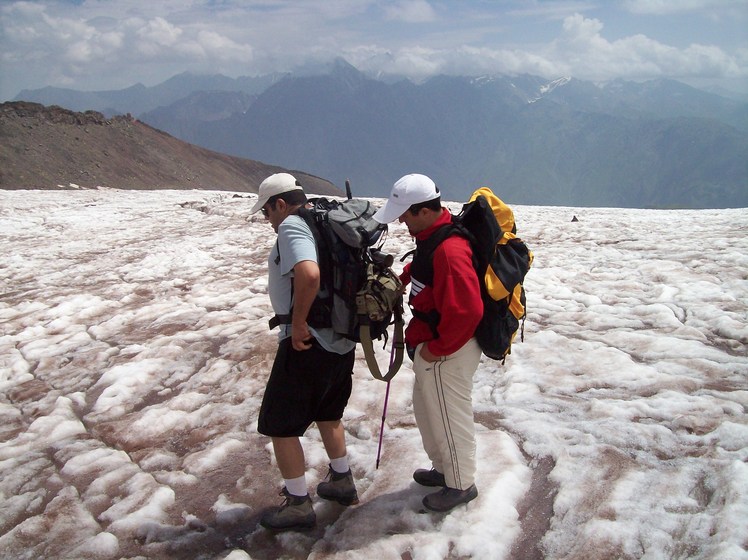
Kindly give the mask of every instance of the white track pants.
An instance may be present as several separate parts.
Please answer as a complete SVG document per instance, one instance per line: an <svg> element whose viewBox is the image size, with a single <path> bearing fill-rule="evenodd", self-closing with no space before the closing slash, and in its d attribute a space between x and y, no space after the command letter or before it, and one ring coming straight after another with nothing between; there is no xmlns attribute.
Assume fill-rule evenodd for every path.
<svg viewBox="0 0 748 560"><path fill-rule="evenodd" d="M416 350L413 368L415 375L413 402L415 418L421 435L424 448L435 469L444 474L447 486L464 490L474 483L476 460L475 430L472 403L473 376L479 363L481 350L474 338L456 352L433 363L426 362L419 356L420 345Z"/></svg>

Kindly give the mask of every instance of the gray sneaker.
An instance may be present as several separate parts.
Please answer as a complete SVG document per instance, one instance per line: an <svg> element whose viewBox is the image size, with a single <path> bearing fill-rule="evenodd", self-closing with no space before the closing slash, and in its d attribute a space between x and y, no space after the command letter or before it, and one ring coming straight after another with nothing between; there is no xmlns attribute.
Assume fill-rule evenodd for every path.
<svg viewBox="0 0 748 560"><path fill-rule="evenodd" d="M342 505L347 506L354 505L359 503L356 487L350 469L345 473L336 473L330 465L326 480L320 483L317 487L317 495L326 500L335 501Z"/></svg>
<svg viewBox="0 0 748 560"><path fill-rule="evenodd" d="M427 509L437 512L446 512L461 504L466 504L478 496L477 486L473 485L465 490L457 489L446 487L439 491L428 495L423 498L423 504Z"/></svg>
<svg viewBox="0 0 748 560"><path fill-rule="evenodd" d="M431 470L423 469L417 469L413 474L413 479L419 484L423 486L434 487L445 487L446 485L444 474L443 474L432 468Z"/></svg>
<svg viewBox="0 0 748 560"><path fill-rule="evenodd" d="M309 529L314 527L316 523L316 515L313 508L310 496L308 495L302 497L289 494L285 486L279 494L284 497L284 503L278 508L274 508L263 514L260 521L260 525L267 529L280 531L285 530L296 530Z"/></svg>

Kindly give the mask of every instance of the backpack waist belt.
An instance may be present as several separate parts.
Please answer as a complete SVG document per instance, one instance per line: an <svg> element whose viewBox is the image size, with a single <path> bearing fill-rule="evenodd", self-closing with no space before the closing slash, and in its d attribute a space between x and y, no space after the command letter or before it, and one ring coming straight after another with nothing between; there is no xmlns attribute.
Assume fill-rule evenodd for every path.
<svg viewBox="0 0 748 560"><path fill-rule="evenodd" d="M330 316L330 311L318 306L313 305L307 317L307 324L312 327L319 328L328 328L332 327L332 324ZM290 314L275 314L269 321L269 328L272 330L281 325L291 324L292 320L292 315Z"/></svg>

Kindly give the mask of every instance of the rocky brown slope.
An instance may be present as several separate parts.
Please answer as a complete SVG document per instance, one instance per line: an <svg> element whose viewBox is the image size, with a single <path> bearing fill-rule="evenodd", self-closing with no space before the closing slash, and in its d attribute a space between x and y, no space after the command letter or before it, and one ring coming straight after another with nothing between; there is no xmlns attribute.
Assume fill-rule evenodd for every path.
<svg viewBox="0 0 748 560"><path fill-rule="evenodd" d="M48 107L30 102L0 103L0 189L43 189L76 186L84 188L106 187L128 189L205 189L256 192L260 182L269 175L285 169L252 160L228 156L186 143L141 122L129 115L107 118L95 111L80 113L55 106ZM331 182L300 172L292 171L311 193L326 194L342 194Z"/></svg>

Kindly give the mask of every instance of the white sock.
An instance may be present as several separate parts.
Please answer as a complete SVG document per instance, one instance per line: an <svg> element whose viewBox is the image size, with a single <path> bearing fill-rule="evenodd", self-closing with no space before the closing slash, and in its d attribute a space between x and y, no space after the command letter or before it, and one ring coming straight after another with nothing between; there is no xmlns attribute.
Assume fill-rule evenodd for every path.
<svg viewBox="0 0 748 560"><path fill-rule="evenodd" d="M285 486L289 494L302 497L308 494L307 486L305 478L305 474L301 476L293 479L284 479Z"/></svg>
<svg viewBox="0 0 748 560"><path fill-rule="evenodd" d="M345 456L335 459L331 459L330 464L332 468L336 473L343 474L348 472L350 467L347 459L347 455L343 455Z"/></svg>

